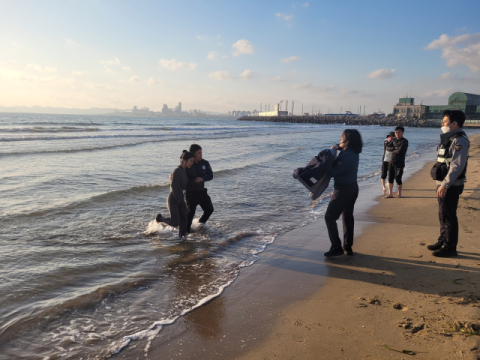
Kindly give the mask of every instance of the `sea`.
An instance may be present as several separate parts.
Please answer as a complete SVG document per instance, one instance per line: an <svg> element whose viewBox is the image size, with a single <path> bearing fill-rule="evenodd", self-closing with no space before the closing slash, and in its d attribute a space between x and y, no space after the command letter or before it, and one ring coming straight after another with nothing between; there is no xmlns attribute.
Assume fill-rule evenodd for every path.
<svg viewBox="0 0 480 360"><path fill-rule="evenodd" d="M332 188L315 201L310 200L307 189L291 176L296 168L305 166L313 156L339 142L346 125L325 125L240 121L229 118L177 118L24 114L1 113L0 121L0 359L107 359L119 353L134 342L148 349L150 343L165 327L214 298L235 281L243 267L252 266L278 235L322 219ZM178 230L154 222L156 214L168 215L166 200L169 190L169 174L179 165L181 152L194 143L199 144L214 173L213 180L206 183L215 210L205 227L199 228L195 219L192 233L184 240L178 239ZM380 174L384 139L391 128L376 126L356 126L365 141L358 174L361 195L362 187L377 187L381 195ZM439 140L440 128L406 128L405 136L409 141L406 174L412 161L432 161L431 154ZM198 207L197 217L203 213Z"/></svg>

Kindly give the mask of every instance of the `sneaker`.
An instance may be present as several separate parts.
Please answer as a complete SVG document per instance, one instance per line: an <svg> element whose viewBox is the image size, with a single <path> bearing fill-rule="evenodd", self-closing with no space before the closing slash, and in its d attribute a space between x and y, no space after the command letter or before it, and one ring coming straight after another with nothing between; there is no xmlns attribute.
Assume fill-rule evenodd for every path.
<svg viewBox="0 0 480 360"><path fill-rule="evenodd" d="M433 251L439 250L443 245L443 242L437 242L437 243L430 245L427 246L427 249Z"/></svg>
<svg viewBox="0 0 480 360"><path fill-rule="evenodd" d="M324 254L325 257L332 257L339 256L344 254L344 250L341 247L337 248L331 247L329 251L325 253Z"/></svg>
<svg viewBox="0 0 480 360"><path fill-rule="evenodd" d="M346 255L351 256L353 256L353 251L351 246L344 246L343 249L345 251Z"/></svg>
<svg viewBox="0 0 480 360"><path fill-rule="evenodd" d="M444 246L438 250L433 252L432 255L436 257L454 257L458 256L456 249L451 249Z"/></svg>
<svg viewBox="0 0 480 360"><path fill-rule="evenodd" d="M159 223L163 221L162 220L163 216L160 214L159 213L156 217L156 221Z"/></svg>

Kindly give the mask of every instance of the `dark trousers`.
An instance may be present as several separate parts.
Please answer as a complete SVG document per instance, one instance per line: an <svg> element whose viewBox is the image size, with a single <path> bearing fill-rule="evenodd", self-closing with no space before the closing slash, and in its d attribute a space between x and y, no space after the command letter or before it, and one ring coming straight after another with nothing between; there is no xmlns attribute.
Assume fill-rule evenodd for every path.
<svg viewBox="0 0 480 360"><path fill-rule="evenodd" d="M199 222L204 224L209 218L214 211L213 205L210 197L207 193L207 189L200 191L196 191L186 192L186 201L188 212L188 218L187 231L189 232L191 229L192 222L195 215L197 205L200 205L203 211L203 215L200 217Z"/></svg>
<svg viewBox="0 0 480 360"><path fill-rule="evenodd" d="M358 184L356 183L344 184L335 184L333 194L331 198L325 214L325 220L327 227L330 240L333 248L338 248L342 247L336 222L341 214L342 216L344 236L343 243L344 246L352 246L354 237L354 217L353 215L354 207L359 191Z"/></svg>
<svg viewBox="0 0 480 360"><path fill-rule="evenodd" d="M458 241L458 227L457 210L459 198L463 191L464 185L453 186L448 189L444 198L438 198L439 210L440 232L439 242L443 242L444 246L451 249L456 249Z"/></svg>
<svg viewBox="0 0 480 360"><path fill-rule="evenodd" d="M389 162L384 162L386 161L382 162L381 175L381 179L386 179L387 177L389 165Z"/></svg>
<svg viewBox="0 0 480 360"><path fill-rule="evenodd" d="M170 214L170 218L163 218L162 222L173 227L179 227L179 237L186 235L187 231L187 208L185 202L178 202L175 198L172 193L169 193L167 200L167 206Z"/></svg>
<svg viewBox="0 0 480 360"><path fill-rule="evenodd" d="M389 183L393 184L394 180L394 178L397 184L398 185L402 185L403 167L397 167L392 164L389 164L388 175L388 183Z"/></svg>

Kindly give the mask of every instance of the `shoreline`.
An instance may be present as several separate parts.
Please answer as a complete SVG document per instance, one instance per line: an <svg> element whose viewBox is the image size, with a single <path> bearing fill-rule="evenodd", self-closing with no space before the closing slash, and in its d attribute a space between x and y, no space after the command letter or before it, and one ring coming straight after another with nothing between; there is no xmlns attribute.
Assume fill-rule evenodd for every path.
<svg viewBox="0 0 480 360"><path fill-rule="evenodd" d="M446 332L446 320L478 323L478 300L480 295L475 278L480 271L480 249L473 244L473 240L465 240L470 231L475 232L480 229L467 223L462 204L465 198L467 208L479 208L479 190L468 185L479 183L480 177L474 170L480 167L477 152L480 136L471 137L471 158L467 175L468 182L459 204L460 239L459 243L460 257L451 259L434 259L424 245L435 241L438 233L433 181L429 177L430 162L404 182L404 199L382 199L366 213L356 207L356 234L354 246L355 256L325 260L322 253L330 247L322 217L315 223L281 234L254 265L243 269L235 282L218 297L163 329L147 346L141 342L133 344L123 352L115 356L122 358L143 357L152 359L229 358L254 359L287 358L400 358L401 354L385 349L384 344L393 349L416 351L423 358L439 359L459 355L454 351L462 351L462 357L475 358L478 348L478 337ZM401 311L393 308L397 302L403 305ZM472 209L468 216L475 217L476 212ZM435 356L429 349L435 345ZM463 255L472 251L473 256Z"/></svg>
<svg viewBox="0 0 480 360"><path fill-rule="evenodd" d="M399 118L395 117L365 116L353 115L294 115L268 116L259 116L249 115L238 118L239 121L256 121L265 122L288 123L305 123L323 125L332 125L361 126L380 126L395 127L399 125L407 127L419 127L438 128L442 119ZM464 129L479 129L480 125L476 119L468 119L467 121L476 120L472 123L465 123Z"/></svg>

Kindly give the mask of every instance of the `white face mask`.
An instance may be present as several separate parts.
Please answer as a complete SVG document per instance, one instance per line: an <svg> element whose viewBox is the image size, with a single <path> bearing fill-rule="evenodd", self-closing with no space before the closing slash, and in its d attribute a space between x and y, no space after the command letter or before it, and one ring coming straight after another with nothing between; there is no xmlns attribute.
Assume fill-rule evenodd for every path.
<svg viewBox="0 0 480 360"><path fill-rule="evenodd" d="M443 126L442 128L441 126L441 130L443 133L447 133L450 132L450 127L448 126Z"/></svg>

